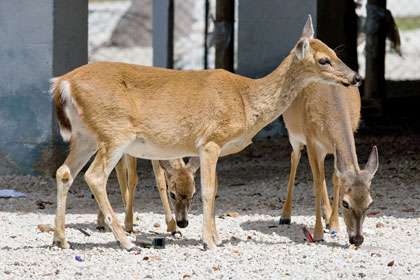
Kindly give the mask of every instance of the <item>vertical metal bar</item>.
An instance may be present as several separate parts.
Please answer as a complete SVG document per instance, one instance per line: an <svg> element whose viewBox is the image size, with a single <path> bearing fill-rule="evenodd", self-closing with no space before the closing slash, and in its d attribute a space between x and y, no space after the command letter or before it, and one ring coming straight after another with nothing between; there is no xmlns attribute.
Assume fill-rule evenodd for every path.
<svg viewBox="0 0 420 280"><path fill-rule="evenodd" d="M205 0L205 22L204 41L204 69L208 69L208 28L209 10L209 0Z"/></svg>
<svg viewBox="0 0 420 280"><path fill-rule="evenodd" d="M174 8L174 0L153 0L153 65L159 67L169 68L173 68L173 46Z"/></svg>

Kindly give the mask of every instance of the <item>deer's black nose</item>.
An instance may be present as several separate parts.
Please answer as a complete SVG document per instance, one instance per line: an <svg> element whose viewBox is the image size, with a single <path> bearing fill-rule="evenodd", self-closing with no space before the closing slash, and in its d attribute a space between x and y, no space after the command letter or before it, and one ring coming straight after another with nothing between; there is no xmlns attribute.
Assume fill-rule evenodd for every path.
<svg viewBox="0 0 420 280"><path fill-rule="evenodd" d="M349 238L351 239L349 240L351 244L354 244L355 246L359 246L363 243L364 239L364 237L360 235L355 236Z"/></svg>
<svg viewBox="0 0 420 280"><path fill-rule="evenodd" d="M356 84L360 84L362 80L362 77L357 73L356 73L353 79L353 83Z"/></svg>
<svg viewBox="0 0 420 280"><path fill-rule="evenodd" d="M181 228L186 228L188 225L188 220L179 220L181 221L177 221L177 226Z"/></svg>

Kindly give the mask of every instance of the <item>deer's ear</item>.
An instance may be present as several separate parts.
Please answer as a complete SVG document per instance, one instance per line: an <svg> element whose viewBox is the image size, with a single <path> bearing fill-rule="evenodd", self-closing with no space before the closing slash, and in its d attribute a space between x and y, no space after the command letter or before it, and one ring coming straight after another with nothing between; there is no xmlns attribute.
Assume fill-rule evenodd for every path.
<svg viewBox="0 0 420 280"><path fill-rule="evenodd" d="M298 59L302 59L305 58L309 50L309 42L307 38L303 38L305 39L300 40L297 44L294 51L296 56Z"/></svg>
<svg viewBox="0 0 420 280"><path fill-rule="evenodd" d="M377 170L379 165L378 156L378 151L376 146L374 146L370 154L369 158L367 162L364 170L368 172L371 178L374 176Z"/></svg>
<svg viewBox="0 0 420 280"><path fill-rule="evenodd" d="M195 173L200 166L200 158L198 157L191 157L187 165L185 166L190 167L193 169L194 173Z"/></svg>
<svg viewBox="0 0 420 280"><path fill-rule="evenodd" d="M312 39L314 36L314 31L312 21L311 15L308 15L308 18L303 29L302 33L301 38L308 38Z"/></svg>

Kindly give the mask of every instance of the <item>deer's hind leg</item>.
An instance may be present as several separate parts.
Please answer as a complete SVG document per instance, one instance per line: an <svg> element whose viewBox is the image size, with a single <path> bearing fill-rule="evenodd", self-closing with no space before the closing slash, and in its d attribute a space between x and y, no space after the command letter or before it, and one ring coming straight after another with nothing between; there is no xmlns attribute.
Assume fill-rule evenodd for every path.
<svg viewBox="0 0 420 280"><path fill-rule="evenodd" d="M293 150L291 154L291 165L290 174L287 192L287 197L285 202L283 206L282 214L280 219L279 224L291 224L291 215L293 199L293 191L296 173L297 168L301 157L301 150L303 149L303 145L294 140L290 135L289 139L292 146Z"/></svg>
<svg viewBox="0 0 420 280"><path fill-rule="evenodd" d="M106 145L100 142L98 152L93 162L85 174L85 179L95 197L100 209L104 215L105 223L109 226L117 241L123 249L132 250L137 249L127 237L113 211L108 199L106 191L106 185L109 175L124 152L120 149L122 145L113 145L110 143Z"/></svg>
<svg viewBox="0 0 420 280"><path fill-rule="evenodd" d="M216 225L215 214L215 197L214 197L212 205L212 235L216 245L220 245L222 242L222 240L219 235L217 231ZM218 187L218 182L217 173L215 173L215 191L214 195L216 196L217 191Z"/></svg>
<svg viewBox="0 0 420 280"><path fill-rule="evenodd" d="M66 201L68 192L75 178L80 171L90 158L96 151L96 145L95 140L84 137L72 139L71 148L70 152L64 163L58 169L56 173L57 189L57 208L55 220L55 228L53 240L53 243L62 248L70 248L69 244L65 241L65 221Z"/></svg>

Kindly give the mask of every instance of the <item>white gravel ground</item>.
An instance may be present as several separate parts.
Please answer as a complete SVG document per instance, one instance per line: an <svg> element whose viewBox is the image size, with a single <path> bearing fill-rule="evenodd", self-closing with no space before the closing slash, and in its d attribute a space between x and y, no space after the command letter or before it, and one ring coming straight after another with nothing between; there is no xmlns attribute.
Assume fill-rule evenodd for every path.
<svg viewBox="0 0 420 280"><path fill-rule="evenodd" d="M185 278L196 279L338 279L417 279L420 272L420 232L418 216L419 195L418 148L404 152L391 153L393 145L405 150L409 142L391 138L382 138L389 142L389 146L379 143L379 150L382 162L372 187L374 205L370 211L380 211L378 215L368 217L365 222L365 241L359 250L349 249L344 223L340 220L341 232L333 236L326 232L324 242L312 244L304 241L301 228L304 224L312 233L315 219L313 190L306 155L302 156L295 189L295 202L291 226L277 226L285 196L288 177L290 149L286 138L257 142L239 155L220 159L218 170L220 182L216 207L217 216L234 211L239 212L239 218L217 218L217 226L224 243L214 251L203 251L201 242L202 216L199 185L192 205L189 228L182 230L183 239L173 239L166 231L163 212L149 162L139 161L140 179L135 199L136 233L158 233L167 238L167 248L162 250L144 249L137 255L121 250L109 231L102 233L96 230L95 224L97 205L80 174L74 184L68 197L67 226L67 240L71 243L72 249L63 250L52 246L52 233L41 233L37 228L38 224L53 224L56 204L55 179L42 177L14 176L0 177L0 189L11 188L28 194L28 198L10 199L0 199L0 279L58 278L63 279L181 279ZM120 221L124 220L121 198L115 176L111 175L108 186L109 197ZM375 139L368 138L359 153L361 161L365 161L372 143L378 143ZM54 203L44 203L46 209L38 209L38 200ZM326 168L330 175L332 162L330 157ZM83 235L79 228L91 233L90 237ZM76 255L82 258L82 263L75 260ZM379 222L385 226L377 228ZM394 266L388 266L393 260Z"/></svg>

